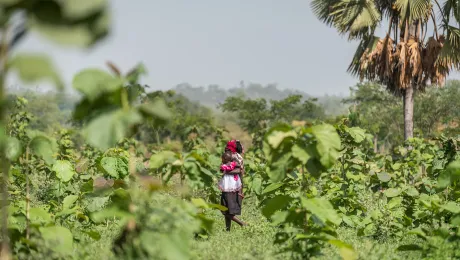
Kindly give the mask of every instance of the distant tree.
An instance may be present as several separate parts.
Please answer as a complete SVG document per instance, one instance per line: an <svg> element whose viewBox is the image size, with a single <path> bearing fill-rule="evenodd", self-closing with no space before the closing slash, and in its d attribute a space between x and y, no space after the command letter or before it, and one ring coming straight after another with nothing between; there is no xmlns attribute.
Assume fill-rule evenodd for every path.
<svg viewBox="0 0 460 260"><path fill-rule="evenodd" d="M385 85L390 92L397 96L403 96L404 112L404 139L413 138L414 130L414 92L423 90L430 84L443 85L446 77L452 68L458 69L460 65L460 29L458 25L460 21L457 1L447 0L441 2L426 0L395 0L381 1L373 0L369 1L353 0L312 0L312 8L317 17L326 24L337 28L339 33L348 35L349 40L360 40L360 44L348 69L353 75L359 75L361 79L365 78ZM386 34L381 38L375 36L376 28L382 25L387 26ZM443 31L437 31L439 22ZM430 22L433 27L427 27ZM435 35L430 37L426 35Z"/></svg>

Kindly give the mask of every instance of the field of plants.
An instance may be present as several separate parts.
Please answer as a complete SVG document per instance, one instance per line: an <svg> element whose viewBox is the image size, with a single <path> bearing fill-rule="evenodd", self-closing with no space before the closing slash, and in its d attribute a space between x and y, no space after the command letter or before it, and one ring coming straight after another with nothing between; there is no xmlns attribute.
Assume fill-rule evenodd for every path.
<svg viewBox="0 0 460 260"><path fill-rule="evenodd" d="M392 74L375 75L369 70L391 69L368 61L362 74L371 80L350 89L350 96L341 102L348 112L331 114L326 102L318 103L317 99L294 94L274 99L229 95L215 110L190 100L178 90L154 91L139 83L146 70L141 63L125 73L114 63L108 62L106 68L87 68L75 74L71 86L80 96L62 96L62 81L45 55L11 52L28 29L9 16L18 11L24 12L34 28L56 42L89 47L108 33L106 1L46 1L0 0L0 14L5 13L7 18L1 20L0 73L1 239L0 260L19 259L292 259L460 259L460 102L460 81L448 81L443 88L427 88L444 80L440 63L423 62L425 71L415 71L415 57L408 58L407 75L394 66ZM228 140L240 139L245 147L244 199L241 219L249 224L243 227L233 225L231 232L226 231L217 183L220 177L221 155ZM311 6L319 18L354 37L367 37L369 32L365 30L390 10L386 3L360 2L347 6L348 1L329 1L315 0ZM390 31L398 24L407 31L412 21L416 32L427 21L421 9L431 7L421 0L396 1L391 10ZM50 79L61 91L42 94L31 91L8 92L7 77L13 70L26 82ZM380 47L393 41L388 37L373 45L374 56L364 51L360 60L386 54ZM457 27L446 28L445 45L455 48ZM447 0L442 9L457 18L457 6ZM358 22L349 24L344 16L360 12L363 7L369 16L353 16ZM412 35L412 29L402 39L409 47L408 54L416 56L413 43L406 38ZM68 28L78 27L79 37ZM437 72L429 71L429 66L436 66ZM426 46L423 55L432 50Z"/></svg>

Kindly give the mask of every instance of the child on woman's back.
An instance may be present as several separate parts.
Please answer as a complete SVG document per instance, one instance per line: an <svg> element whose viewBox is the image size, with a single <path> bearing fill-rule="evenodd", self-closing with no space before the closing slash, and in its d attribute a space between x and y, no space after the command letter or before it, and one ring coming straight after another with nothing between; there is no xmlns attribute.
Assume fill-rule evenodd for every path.
<svg viewBox="0 0 460 260"><path fill-rule="evenodd" d="M240 177L238 173L234 174L229 173L238 168L241 168L240 162L235 157L231 151L225 151L222 156L222 163L220 167L220 170L223 174L221 181L219 183L219 187L222 191L226 190L228 192L237 192L242 197L241 191L242 187L242 182ZM227 186L227 189L223 188Z"/></svg>
<svg viewBox="0 0 460 260"><path fill-rule="evenodd" d="M239 168L240 166L238 161L234 160L234 159L231 152L229 151L225 152L224 152L222 156L222 163L220 167L221 173L222 171L225 175L227 173L225 172L230 172L234 170L235 168ZM234 175L237 176L239 175Z"/></svg>

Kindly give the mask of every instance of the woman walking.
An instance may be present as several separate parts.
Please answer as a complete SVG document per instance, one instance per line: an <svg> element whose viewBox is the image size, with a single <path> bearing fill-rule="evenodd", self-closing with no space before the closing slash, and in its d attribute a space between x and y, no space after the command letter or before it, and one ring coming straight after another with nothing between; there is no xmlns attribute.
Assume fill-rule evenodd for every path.
<svg viewBox="0 0 460 260"><path fill-rule="evenodd" d="M242 155L244 152L244 148L238 140L231 140L226 145L224 153L222 157L223 161L221 168L223 175L218 184L219 188L222 192L221 197L221 205L225 206L228 210L221 212L225 215L226 230L230 232L231 226L231 222L234 221L241 226L245 226L247 224L237 218L236 215L241 215L241 211L242 199L244 198L243 191L244 161Z"/></svg>

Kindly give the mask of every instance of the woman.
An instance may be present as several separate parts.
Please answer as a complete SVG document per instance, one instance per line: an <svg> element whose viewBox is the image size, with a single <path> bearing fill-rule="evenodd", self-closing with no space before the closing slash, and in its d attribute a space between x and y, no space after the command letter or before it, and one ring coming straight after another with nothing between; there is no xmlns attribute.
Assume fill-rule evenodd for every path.
<svg viewBox="0 0 460 260"><path fill-rule="evenodd" d="M225 171L219 183L219 188L222 192L221 197L221 205L225 206L228 210L221 212L225 215L226 230L230 232L232 219L241 226L245 226L246 224L237 218L235 215L241 215L241 207L243 195L243 185L244 167L244 163L242 155L244 152L243 146L241 144L238 140L232 140L227 143L225 149L225 153L231 153L232 161L236 162L239 166L230 171Z"/></svg>

